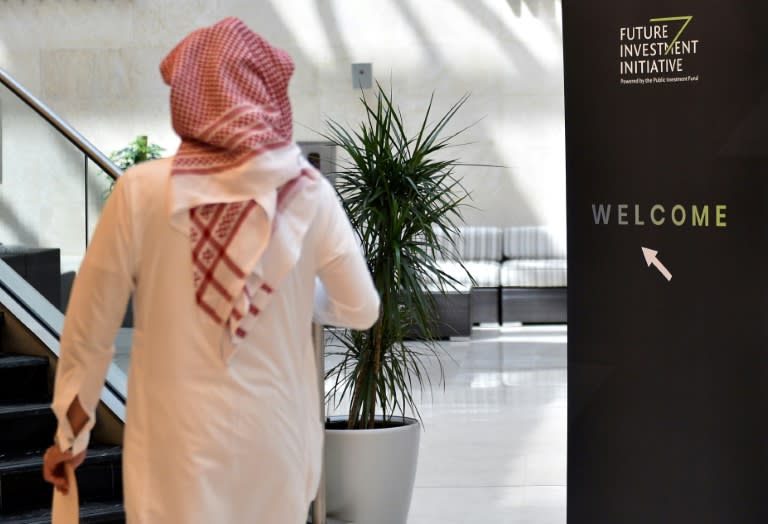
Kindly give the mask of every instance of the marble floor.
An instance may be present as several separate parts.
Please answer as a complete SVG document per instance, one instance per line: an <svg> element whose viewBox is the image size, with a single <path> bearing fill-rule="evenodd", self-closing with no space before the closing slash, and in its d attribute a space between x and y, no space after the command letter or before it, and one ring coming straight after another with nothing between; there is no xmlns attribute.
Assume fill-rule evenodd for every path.
<svg viewBox="0 0 768 524"><path fill-rule="evenodd" d="M444 359L445 391L435 390L433 399L422 402L421 409L424 423L416 481L408 524L518 524L565 524L566 514L567 373L566 326L528 326L476 330L471 339L443 342L443 347L453 360Z"/></svg>
<svg viewBox="0 0 768 524"><path fill-rule="evenodd" d="M472 337L442 342L445 387L434 387L433 392L419 402L424 424L417 475L408 524L566 524L567 368L567 326L553 326L514 326L475 328ZM129 360L127 352L128 336L118 348L117 364L126 370ZM440 375L435 364L429 372L436 378Z"/></svg>

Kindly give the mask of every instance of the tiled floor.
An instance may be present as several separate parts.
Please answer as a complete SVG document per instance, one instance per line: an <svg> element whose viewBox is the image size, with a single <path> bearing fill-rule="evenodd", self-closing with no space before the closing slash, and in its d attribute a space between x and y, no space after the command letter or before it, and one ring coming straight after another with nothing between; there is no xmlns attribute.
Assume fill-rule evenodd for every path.
<svg viewBox="0 0 768 524"><path fill-rule="evenodd" d="M420 403L425 429L422 434L418 470L408 524L564 524L566 520L566 504L567 326L510 326L474 330L473 337L441 343L447 355L443 360L445 375L445 389L438 387ZM128 367L128 354L119 348L117 360L121 367ZM438 376L436 365L432 375Z"/></svg>
<svg viewBox="0 0 768 524"><path fill-rule="evenodd" d="M477 332L470 340L445 342L444 347L454 361L444 360L446 379L445 393L436 389L433 402L423 402L422 411L425 427L422 435L419 464L409 520L409 524L489 523L564 524L566 501L566 360L566 326L512 327L481 334Z"/></svg>

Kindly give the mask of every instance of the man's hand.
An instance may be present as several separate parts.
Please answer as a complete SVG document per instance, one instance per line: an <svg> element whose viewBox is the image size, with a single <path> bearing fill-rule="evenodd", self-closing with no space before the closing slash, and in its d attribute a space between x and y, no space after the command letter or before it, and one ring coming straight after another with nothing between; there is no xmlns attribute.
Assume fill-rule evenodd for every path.
<svg viewBox="0 0 768 524"><path fill-rule="evenodd" d="M68 463L75 469L81 465L85 458L86 454L85 450L78 454L73 456L71 452L62 452L57 445L52 445L45 453L43 459L43 475L45 480L54 485L55 488L65 495L69 492L69 485L64 465Z"/></svg>
<svg viewBox="0 0 768 524"><path fill-rule="evenodd" d="M43 475L45 480L54 485L55 488L66 495L69 489L67 477L64 466L67 462L72 466L73 470L80 466L84 460L86 455L86 449L74 457L71 452L62 452L57 445L53 445L46 450L43 459ZM86 424L89 418L85 411L80 404L79 397L75 396L67 411L67 417L74 434L77 436Z"/></svg>

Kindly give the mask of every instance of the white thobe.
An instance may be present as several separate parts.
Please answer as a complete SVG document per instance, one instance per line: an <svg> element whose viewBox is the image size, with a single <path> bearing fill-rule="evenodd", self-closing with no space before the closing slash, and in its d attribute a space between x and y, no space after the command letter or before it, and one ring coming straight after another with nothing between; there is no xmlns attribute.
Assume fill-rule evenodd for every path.
<svg viewBox="0 0 768 524"><path fill-rule="evenodd" d="M378 316L379 300L349 222L329 183L323 179L318 211L305 238L298 264L281 284L268 308L262 313L229 359L232 341L226 328L213 323L195 304L189 237L169 225L167 190L171 158L136 165L121 178L109 198L74 285L63 330L53 406L59 422L58 437L62 447L85 448L94 417L94 412L114 350L112 344L131 292L134 296L134 325L128 387L123 470L126 512L130 524L247 523L287 524L304 522L319 481L323 431L318 409L320 401L311 333L311 321L365 330ZM75 440L65 412L77 395L91 421Z"/></svg>

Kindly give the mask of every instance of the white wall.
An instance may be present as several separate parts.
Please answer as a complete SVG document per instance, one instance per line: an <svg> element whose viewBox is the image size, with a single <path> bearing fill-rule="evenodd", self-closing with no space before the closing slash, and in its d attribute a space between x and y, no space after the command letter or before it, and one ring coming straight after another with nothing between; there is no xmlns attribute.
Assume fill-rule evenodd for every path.
<svg viewBox="0 0 768 524"><path fill-rule="evenodd" d="M158 72L159 62L178 40L195 28L234 14L294 57L297 69L291 84L296 140L316 140L326 118L353 124L360 118L359 92L352 87L351 63L372 62L375 81L391 86L407 120L417 123L432 92L436 92L436 115L469 91L471 97L454 122L454 130L477 122L465 135L459 155L466 163L496 164L499 168L464 168L460 173L473 195L475 209L465 211L466 223L481 225L544 224L565 228L565 175L560 0L176 0L159 2L143 0L0 0L0 65L107 154L143 133L172 152L179 143L169 124L167 92ZM83 221L83 189L70 189L83 178L79 159L57 140L54 154L41 152L49 139L39 124L30 124L27 112L3 94L1 98L3 177L0 187L0 242L11 243L35 237L39 244L61 245L65 252L78 252L84 235L58 232L58 226L78 229Z"/></svg>

